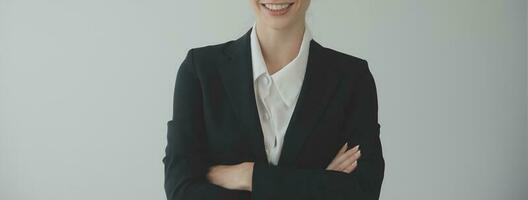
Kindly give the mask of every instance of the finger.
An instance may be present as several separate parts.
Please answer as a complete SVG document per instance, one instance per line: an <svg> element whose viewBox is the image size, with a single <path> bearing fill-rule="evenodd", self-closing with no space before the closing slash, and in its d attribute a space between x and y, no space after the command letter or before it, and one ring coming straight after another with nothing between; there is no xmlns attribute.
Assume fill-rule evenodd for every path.
<svg viewBox="0 0 528 200"><path fill-rule="evenodd" d="M346 150L348 145L348 143L345 143L345 144L332 161L327 168L328 169L340 170L339 169L339 165L345 160L359 150L360 145L357 145L353 148ZM345 152L343 153L342 154L342 150L345 149Z"/></svg>
<svg viewBox="0 0 528 200"><path fill-rule="evenodd" d="M338 154L339 155L343 153L347 150L348 144L349 143L345 143L341 148L336 155L336 158Z"/></svg>
<svg viewBox="0 0 528 200"><path fill-rule="evenodd" d="M335 167L337 163L335 163L335 159L345 152L347 149L348 145L347 141L340 149L335 156L332 162L327 166L327 170L330 169L336 168Z"/></svg>
<svg viewBox="0 0 528 200"><path fill-rule="evenodd" d="M348 158L349 157L354 155L359 149L359 145L357 145L353 148L348 150L343 154L339 156L336 158L335 159L336 164L338 164L338 165Z"/></svg>
<svg viewBox="0 0 528 200"><path fill-rule="evenodd" d="M354 170L356 169L358 163L357 160L355 162L348 166L343 170L345 173L350 173Z"/></svg>
<svg viewBox="0 0 528 200"><path fill-rule="evenodd" d="M361 151L359 149L356 153L350 156L345 160L339 164L336 168L340 170L342 170L344 169L359 159L361 155Z"/></svg>
<svg viewBox="0 0 528 200"><path fill-rule="evenodd" d="M334 170L337 164L334 159L327 167L326 169L329 170Z"/></svg>

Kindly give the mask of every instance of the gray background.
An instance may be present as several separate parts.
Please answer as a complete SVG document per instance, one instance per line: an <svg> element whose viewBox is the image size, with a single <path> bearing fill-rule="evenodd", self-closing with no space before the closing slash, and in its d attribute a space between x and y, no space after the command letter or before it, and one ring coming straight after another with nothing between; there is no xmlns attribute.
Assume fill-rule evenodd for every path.
<svg viewBox="0 0 528 200"><path fill-rule="evenodd" d="M0 0L0 200L67 200L164 199L162 158L165 144L166 122L171 117L173 88L178 67L189 48L219 43L238 38L252 25L254 17L247 0L237 1L202 0L198 1L94 0L87 1L71 0ZM387 165L381 198L387 200L413 199L514 200L528 199L527 56L527 2L523 0L341 0L327 1L313 0L307 16L315 39L325 46L367 59L377 84L382 138Z"/></svg>

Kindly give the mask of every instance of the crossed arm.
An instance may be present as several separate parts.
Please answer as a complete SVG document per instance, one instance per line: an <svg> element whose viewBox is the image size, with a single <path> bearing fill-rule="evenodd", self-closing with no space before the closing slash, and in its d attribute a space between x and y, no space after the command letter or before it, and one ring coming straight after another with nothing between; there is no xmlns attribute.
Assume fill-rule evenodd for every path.
<svg viewBox="0 0 528 200"><path fill-rule="evenodd" d="M316 200L329 199L372 200L379 199L380 190L384 175L385 164L379 134L377 98L375 83L365 60L363 66L364 70L356 85L357 93L350 108L355 110L347 118L345 130L351 139L353 133L361 149L361 156L357 160L355 169L349 173L340 171L323 169L306 169L276 166L260 162L240 164L230 170L231 175L227 174L223 177L210 175L211 169L218 169L218 166L213 166L208 163L209 158L206 152L205 139L205 133L201 102L201 87L193 65L193 51L191 48L178 71L174 93L173 118L168 123L167 144L163 161L165 168L165 189L168 200L191 199L201 200L224 199L237 199L251 191L251 199L309 199ZM217 183L223 181L232 187L224 187ZM359 119L364 123L357 123Z"/></svg>
<svg viewBox="0 0 528 200"><path fill-rule="evenodd" d="M228 189L237 190L241 190L252 191L252 178L254 166L254 162L243 162L238 164L232 165L216 165L209 168L209 172L207 174L207 179L212 183ZM341 172L349 173L353 171L357 166L357 160L360 156L361 151L359 149L359 145L356 145L354 148L347 150L349 144L344 144L341 148L333 160L328 166L325 170L331 170Z"/></svg>

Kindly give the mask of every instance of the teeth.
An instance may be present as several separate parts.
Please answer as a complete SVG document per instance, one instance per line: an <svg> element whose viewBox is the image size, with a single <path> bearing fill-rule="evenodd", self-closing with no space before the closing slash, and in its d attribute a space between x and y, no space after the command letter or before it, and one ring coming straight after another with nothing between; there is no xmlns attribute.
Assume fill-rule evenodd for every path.
<svg viewBox="0 0 528 200"><path fill-rule="evenodd" d="M267 3L263 5L265 6L265 7L271 10L279 10L287 8L290 4L291 3L276 3L278 4L271 3Z"/></svg>

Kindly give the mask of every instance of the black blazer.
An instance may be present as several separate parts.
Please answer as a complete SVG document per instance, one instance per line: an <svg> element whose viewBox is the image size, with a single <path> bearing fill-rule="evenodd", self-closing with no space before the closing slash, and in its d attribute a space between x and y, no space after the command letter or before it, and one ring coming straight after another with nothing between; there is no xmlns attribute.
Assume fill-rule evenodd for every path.
<svg viewBox="0 0 528 200"><path fill-rule="evenodd" d="M190 49L177 73L174 93L173 116L168 122L167 144L163 158L165 177L164 185L167 198L171 200L183 199L196 200L261 200L297 199L330 200L338 199L363 200L378 199L384 175L385 164L379 134L377 95L374 79L365 60L324 47L314 40L310 42L309 56L305 77L293 115L287 129L279 162L277 166L268 163L254 94L249 30L239 39L219 44ZM255 162L253 174L252 192L226 189L208 182L206 176L209 166L221 164L238 164L246 161ZM325 170L345 141L349 143L349 149L359 143L362 154L354 171L350 173Z"/></svg>

